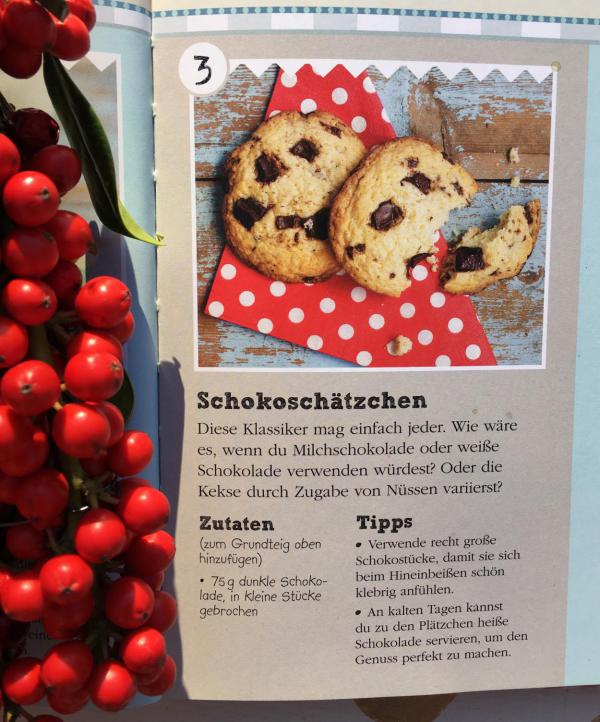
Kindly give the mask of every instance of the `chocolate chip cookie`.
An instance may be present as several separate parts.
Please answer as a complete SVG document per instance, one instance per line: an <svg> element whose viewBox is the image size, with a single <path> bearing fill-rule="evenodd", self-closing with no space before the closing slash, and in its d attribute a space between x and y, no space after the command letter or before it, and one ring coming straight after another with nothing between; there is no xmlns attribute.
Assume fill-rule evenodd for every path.
<svg viewBox="0 0 600 722"><path fill-rule="evenodd" d="M429 142L413 137L406 137L393 140L376 147L344 184L332 207L329 230L331 242L338 261L359 284L376 292L397 297L411 285L409 271L417 259L421 259L435 253L434 232L445 223L451 210L468 204L477 189L476 182L466 170L448 160L440 150Z"/></svg>
<svg viewBox="0 0 600 722"><path fill-rule="evenodd" d="M445 291L455 294L470 294L479 292L496 281L513 277L519 274L532 251L538 236L541 223L541 208L540 201L536 199L523 206L518 205L510 207L502 216L498 225L488 230L483 231L475 227L469 228L457 244L451 248L445 259L441 275L441 283Z"/></svg>
<svg viewBox="0 0 600 722"><path fill-rule="evenodd" d="M226 165L227 185L223 212L226 235L232 247L242 259L269 277L286 282L313 282L325 279L337 271L339 267L328 240L328 221L331 202L338 190L366 153L363 143L349 127L333 115L318 110L306 115L288 110L276 115L259 126L250 139L232 153Z"/></svg>

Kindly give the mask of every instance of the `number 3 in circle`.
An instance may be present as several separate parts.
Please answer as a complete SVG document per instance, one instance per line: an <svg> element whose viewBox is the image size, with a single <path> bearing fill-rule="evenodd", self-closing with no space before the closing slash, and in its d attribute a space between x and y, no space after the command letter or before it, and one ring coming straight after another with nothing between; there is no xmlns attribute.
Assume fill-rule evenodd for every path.
<svg viewBox="0 0 600 722"><path fill-rule="evenodd" d="M195 55L194 58L195 61L201 61L197 68L197 72L205 72L204 77L200 80L196 81L196 85L203 85L209 82L212 76L212 68L208 64L209 56L201 55Z"/></svg>
<svg viewBox="0 0 600 722"><path fill-rule="evenodd" d="M218 91L226 82L229 71L229 62L220 48L212 44L201 42L189 46L184 50L179 60L179 76L183 84L193 96L209 96Z"/></svg>

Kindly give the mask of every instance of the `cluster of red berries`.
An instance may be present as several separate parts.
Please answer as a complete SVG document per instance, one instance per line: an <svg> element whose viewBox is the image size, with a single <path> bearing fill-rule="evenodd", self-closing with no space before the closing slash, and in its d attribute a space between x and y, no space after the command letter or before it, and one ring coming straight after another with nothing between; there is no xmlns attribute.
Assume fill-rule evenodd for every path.
<svg viewBox="0 0 600 722"><path fill-rule="evenodd" d="M96 23L96 14L92 0L66 0L68 15L61 21L35 0L1 0L0 5L0 69L16 78L28 78L34 75L41 66L43 52L49 52L62 60L77 60L85 56L90 47L90 32Z"/></svg>
<svg viewBox="0 0 600 722"><path fill-rule="evenodd" d="M123 385L123 345L134 331L130 291L119 279L104 275L84 283L76 261L88 251L93 240L91 227L81 216L59 208L61 196L77 184L81 171L78 155L68 147L58 145L58 127L51 117L39 110L29 109L14 112L0 137L0 220L2 224L0 283L0 542L5 551L0 558L0 683L5 706L14 709L46 699L54 711L63 714L75 713L90 700L101 709L115 711L125 707L137 691L150 696L163 694L174 682L176 670L162 634L174 624L177 609L174 597L160 589L175 552L173 537L163 529L171 511L166 496L138 475L152 461L153 441L143 431L125 430L124 416L111 400ZM27 655L24 642L31 622L40 622L47 637L57 641L41 659ZM35 719L56 722L56 717L46 715Z"/></svg>

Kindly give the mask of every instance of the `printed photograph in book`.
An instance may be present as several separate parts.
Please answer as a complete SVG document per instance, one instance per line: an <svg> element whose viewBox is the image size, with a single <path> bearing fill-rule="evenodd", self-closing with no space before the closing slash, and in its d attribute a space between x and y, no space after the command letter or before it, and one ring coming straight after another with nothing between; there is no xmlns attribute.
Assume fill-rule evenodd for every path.
<svg viewBox="0 0 600 722"><path fill-rule="evenodd" d="M544 327L549 236L554 77L552 67L439 62L249 61L231 61L229 77L217 93L193 100L196 207L196 248L198 300L197 367L359 368L545 367Z"/></svg>

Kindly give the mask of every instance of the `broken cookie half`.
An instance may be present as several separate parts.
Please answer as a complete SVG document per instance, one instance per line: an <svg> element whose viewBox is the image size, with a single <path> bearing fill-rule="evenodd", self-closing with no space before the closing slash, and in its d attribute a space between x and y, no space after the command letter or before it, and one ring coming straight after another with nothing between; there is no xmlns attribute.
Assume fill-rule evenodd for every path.
<svg viewBox="0 0 600 722"><path fill-rule="evenodd" d="M512 206L503 214L498 225L488 230L483 231L475 227L469 228L458 243L450 249L445 259L440 279L443 290L453 294L471 294L479 292L496 281L513 277L519 274L532 251L537 239L541 223L541 208L540 201L536 199L523 206L518 205Z"/></svg>

